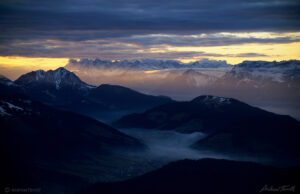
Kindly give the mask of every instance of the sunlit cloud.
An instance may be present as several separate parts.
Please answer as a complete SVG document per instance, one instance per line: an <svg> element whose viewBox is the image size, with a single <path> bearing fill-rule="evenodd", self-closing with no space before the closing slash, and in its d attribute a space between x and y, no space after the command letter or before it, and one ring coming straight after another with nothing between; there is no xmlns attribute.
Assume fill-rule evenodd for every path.
<svg viewBox="0 0 300 194"><path fill-rule="evenodd" d="M296 43L280 44L250 44L222 46L202 47L168 47L168 50L180 52L185 51L185 52L192 51L202 51L216 53L222 53L222 56L211 56L210 59L219 59L217 60L223 59L232 64L236 64L241 62L245 60L262 60L271 61L276 60L278 61L283 60L296 59L300 59L300 42L294 42ZM203 57L195 57L189 61L195 61L200 59ZM257 54L252 54L252 56L247 56L243 54L248 53L252 53L254 52Z"/></svg>
<svg viewBox="0 0 300 194"><path fill-rule="evenodd" d="M220 33L185 35L161 34L136 35L128 37L118 37L106 39L86 40L78 41L64 40L54 40L50 39L44 40L40 40L14 41L7 45L0 45L0 55L5 56L14 56L55 58L59 57L64 58L99 58L109 60L138 59L145 58L153 58L167 60L193 61L205 58L228 60L229 63L238 63L244 60L278 60L299 59L299 45L300 39L299 32L290 33L255 32L247 33L243 32L239 33L221 32Z"/></svg>
<svg viewBox="0 0 300 194"><path fill-rule="evenodd" d="M279 60L299 59L300 25L299 2L282 0L275 1L259 0L250 1L228 0L225 5L221 0L202 1L188 0L184 1L180 0L140 1L103 0L99 1L93 0L82 1L76 0L72 1L56 0L48 1L22 0L0 1L0 54L1 74L17 68L30 70L39 69L47 69L68 64L67 60L71 58L88 58L93 59L98 58L108 60L128 60L148 58L163 60L178 60L182 62L188 62L204 59L225 60L229 63L236 64L246 60L264 60L268 61Z"/></svg>

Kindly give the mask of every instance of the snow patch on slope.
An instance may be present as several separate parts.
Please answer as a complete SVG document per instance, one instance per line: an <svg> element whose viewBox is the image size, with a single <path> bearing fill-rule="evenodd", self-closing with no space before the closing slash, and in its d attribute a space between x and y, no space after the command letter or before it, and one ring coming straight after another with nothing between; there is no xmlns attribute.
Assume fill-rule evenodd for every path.
<svg viewBox="0 0 300 194"><path fill-rule="evenodd" d="M45 77L45 71L41 70L37 70L36 72L36 76L35 77L37 81L41 79L44 79Z"/></svg>
<svg viewBox="0 0 300 194"><path fill-rule="evenodd" d="M237 65L230 71L228 75L230 75L234 77L239 79L244 82L257 81L262 80L260 81L265 81L269 80L274 82L281 83L285 82L287 76L290 77L294 75L297 75L300 70L300 61L295 60L292 60L288 61L275 62L257 61L245 61Z"/></svg>
<svg viewBox="0 0 300 194"><path fill-rule="evenodd" d="M22 111L23 111L23 108L20 107L15 105L8 102L2 101L2 102L7 104L8 106L8 108L17 110Z"/></svg>
<svg viewBox="0 0 300 194"><path fill-rule="evenodd" d="M217 107L230 104L232 103L232 99L228 98L221 97L208 95L204 95L206 96L200 96L192 100L192 102L200 104L203 104L209 107Z"/></svg>
<svg viewBox="0 0 300 194"><path fill-rule="evenodd" d="M10 114L6 112L6 110L2 107L0 105L0 115L3 116L12 116Z"/></svg>
<svg viewBox="0 0 300 194"><path fill-rule="evenodd" d="M213 96L206 96L203 101L205 103L209 103L224 104L230 104L231 102L232 101L228 98Z"/></svg>

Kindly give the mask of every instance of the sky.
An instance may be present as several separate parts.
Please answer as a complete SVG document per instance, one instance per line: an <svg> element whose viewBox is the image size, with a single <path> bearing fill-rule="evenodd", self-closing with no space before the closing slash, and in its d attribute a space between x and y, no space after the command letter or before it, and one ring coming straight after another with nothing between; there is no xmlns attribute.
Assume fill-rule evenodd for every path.
<svg viewBox="0 0 300 194"><path fill-rule="evenodd" d="M161 60L178 60L185 63L204 59L219 60L225 60L230 64L237 64L245 60L264 60L269 61L278 60L300 59L300 1L295 0L190 0L73 0L0 0L0 73L14 79L20 74L31 70L42 69L54 69L67 64L70 59L80 59L84 58L110 60L156 59Z"/></svg>

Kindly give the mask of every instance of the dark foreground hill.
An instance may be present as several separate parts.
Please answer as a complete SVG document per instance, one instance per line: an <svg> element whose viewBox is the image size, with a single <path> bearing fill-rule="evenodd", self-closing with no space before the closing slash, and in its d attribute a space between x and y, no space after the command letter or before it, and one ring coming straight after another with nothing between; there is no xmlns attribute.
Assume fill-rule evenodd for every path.
<svg viewBox="0 0 300 194"><path fill-rule="evenodd" d="M200 96L189 102L174 102L159 106L140 114L134 114L126 116L114 123L114 126L128 128L145 128L161 130L173 130L185 133L199 131L208 134L206 138L197 142L193 147L200 150L206 150L243 157L265 157L278 162L289 161L300 162L300 154L298 150L300 135L300 122L288 116L275 114L249 105L234 99L211 96Z"/></svg>
<svg viewBox="0 0 300 194"><path fill-rule="evenodd" d="M295 120L287 116L278 115L249 105L240 101L230 98L226 98L214 96L200 96L190 101L184 102L173 102L158 106L142 113L133 114L125 116L113 123L115 127L126 128L145 128L163 130L174 130L180 132L186 133L198 131L210 134L223 129L229 128L233 125L240 128L244 127L248 121L255 119L263 120L271 117L271 120L265 120L266 123L272 127L272 120L286 120L291 123L300 125ZM260 123L255 123L258 128Z"/></svg>
<svg viewBox="0 0 300 194"><path fill-rule="evenodd" d="M98 180L118 177L127 176L125 172L118 171L118 167L121 169L128 164L128 158L121 159L115 154L124 151L138 151L146 149L144 145L134 138L128 136L107 125L88 117L69 112L57 110L53 108L35 101L23 94L19 87L11 87L6 85L0 84L0 150L3 157L1 160L1 175L4 179L2 183L5 187L15 188L42 187L42 193L57 193L67 189L67 193L76 191L92 179ZM121 160L123 164L119 164Z"/></svg>
<svg viewBox="0 0 300 194"><path fill-rule="evenodd" d="M299 190L299 175L300 169L299 167L287 168L279 168L268 166L264 166L259 164L247 162L238 162L226 160L206 159L196 161L186 160L171 163L160 169L132 179L125 181L113 183L98 183L89 188L85 193L93 194L100 193L132 193L193 193L216 194L220 193L225 194L241 194L270 193L270 189L280 189L276 192L271 193L295 193Z"/></svg>
<svg viewBox="0 0 300 194"><path fill-rule="evenodd" d="M60 152L62 157L66 157L70 154L79 154L81 150L97 152L113 146L122 148L123 147L131 146L132 148L142 146L137 140L126 135L100 122L90 118L70 112L60 111L47 106L33 100L19 93L13 93L11 94L7 91L1 91L0 98L0 109L1 134L2 144L10 145L9 149L17 148L21 148L24 155L26 150L31 151L35 150L42 154L49 156L52 154L59 154ZM17 145L20 143L25 143L22 145Z"/></svg>

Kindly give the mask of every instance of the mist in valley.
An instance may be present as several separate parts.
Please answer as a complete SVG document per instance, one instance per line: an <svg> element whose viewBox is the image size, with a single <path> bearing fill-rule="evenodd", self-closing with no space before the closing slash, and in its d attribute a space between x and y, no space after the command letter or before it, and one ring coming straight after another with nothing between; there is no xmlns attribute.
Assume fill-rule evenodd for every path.
<svg viewBox="0 0 300 194"><path fill-rule="evenodd" d="M147 129L122 129L120 131L130 136L134 137L138 139L148 147L148 152L144 155L150 158L157 159L157 158L165 160L176 160L189 158L190 159L197 159L203 157L204 153L202 154L189 147L197 141L204 138L206 135L202 133L198 132L187 134L180 133L173 131L167 131Z"/></svg>
<svg viewBox="0 0 300 194"><path fill-rule="evenodd" d="M208 136L203 133L199 132L187 133L180 133L175 131L167 130L148 129L134 128L129 129L119 129L119 131L137 139L147 146L147 150L140 152L126 152L121 153L133 158L138 158L143 160L147 163L152 162L154 163L154 168L162 166L170 162L181 160L188 159L196 160L205 158L226 159L234 160L239 161L250 161L262 163L267 163L271 162L263 158L257 158L241 156L230 156L225 154L219 153L214 152L210 150L196 150L191 146L198 141ZM147 171L149 169L143 169Z"/></svg>

